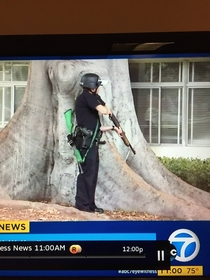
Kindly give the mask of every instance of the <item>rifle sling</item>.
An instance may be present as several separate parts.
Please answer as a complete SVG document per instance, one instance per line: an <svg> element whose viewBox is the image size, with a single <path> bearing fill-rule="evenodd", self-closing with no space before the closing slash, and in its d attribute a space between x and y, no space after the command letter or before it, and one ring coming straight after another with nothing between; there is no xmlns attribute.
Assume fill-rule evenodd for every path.
<svg viewBox="0 0 210 280"><path fill-rule="evenodd" d="M83 157L83 164L84 162L86 157L89 151L93 144L93 143L95 140L98 130L99 124L99 120L97 120L96 128L95 128L93 136L91 140L91 141L90 145L85 154Z"/></svg>

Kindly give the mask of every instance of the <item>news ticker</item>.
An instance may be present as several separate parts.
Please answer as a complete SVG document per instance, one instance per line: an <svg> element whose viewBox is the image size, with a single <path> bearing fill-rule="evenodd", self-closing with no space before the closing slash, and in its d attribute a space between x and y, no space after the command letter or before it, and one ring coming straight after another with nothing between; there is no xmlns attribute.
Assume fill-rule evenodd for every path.
<svg viewBox="0 0 210 280"><path fill-rule="evenodd" d="M120 269L160 269L165 270L170 269L171 246L169 241L118 241L53 241L43 242L37 241L23 242L0 242L0 269L6 270L8 269L19 270L28 269L73 270L78 269L83 270L98 269L96 270L107 269L111 270ZM12 267L10 261L12 261Z"/></svg>

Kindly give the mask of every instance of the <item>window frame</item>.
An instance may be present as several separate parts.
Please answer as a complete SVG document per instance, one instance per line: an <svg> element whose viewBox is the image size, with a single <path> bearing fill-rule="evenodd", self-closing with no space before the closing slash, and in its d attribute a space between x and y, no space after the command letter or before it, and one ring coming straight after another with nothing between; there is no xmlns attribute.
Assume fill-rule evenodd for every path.
<svg viewBox="0 0 210 280"><path fill-rule="evenodd" d="M12 80L13 79L12 74L12 70L11 73L11 81L5 81L5 64L9 62L11 62L11 66L12 65L16 63L21 64L19 65L24 64L24 65L28 64L28 69L29 67L30 61L0 61L3 66L3 72L2 74L3 80L0 80L0 87L3 88L2 96L2 100L0 100L1 103L2 101L2 109L0 121L0 132L8 123L8 121L5 121L5 105L4 100L5 92L5 88L11 88L11 95L10 114L10 119L11 119L15 112L15 103L14 105L15 97L15 88L18 87L22 87L26 88L27 83L27 79L26 81L20 81Z"/></svg>
<svg viewBox="0 0 210 280"><path fill-rule="evenodd" d="M166 58L162 59L158 58L144 59L131 59L127 62L132 63L151 63L150 78L150 82L131 82L131 89L159 89L159 93L161 90L161 88L178 88L182 89L182 106L178 106L178 124L180 119L181 121L182 127L181 131L182 135L182 143L180 143L180 131L178 127L177 144L171 143L161 143L160 139L160 135L161 125L158 121L158 143L151 143L151 121L149 127L149 144L152 146L162 146L162 145L166 146L170 145L183 146L198 146L189 142L188 135L188 112L189 108L188 104L189 100L189 90L196 88L210 88L210 82L189 82L190 70L189 72L190 67L190 63L199 62L210 62L210 58L206 57L202 58L197 57L195 58L172 58L174 59ZM179 62L179 82L160 82L161 76L161 72L159 72L159 82L151 82L153 73L152 74L153 64L155 63L159 63L159 71L161 71L161 63L166 63L175 62ZM200 146L210 146L210 143L202 145ZM178 101L180 105L180 92L179 94ZM152 105L150 100L150 107ZM159 111L159 116L161 113ZM179 111L180 107L181 111ZM160 103L160 96L159 101Z"/></svg>

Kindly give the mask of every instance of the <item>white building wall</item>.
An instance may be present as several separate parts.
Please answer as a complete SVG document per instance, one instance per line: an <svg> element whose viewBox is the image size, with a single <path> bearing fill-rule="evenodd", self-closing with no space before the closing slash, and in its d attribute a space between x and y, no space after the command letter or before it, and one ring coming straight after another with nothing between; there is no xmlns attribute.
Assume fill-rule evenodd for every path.
<svg viewBox="0 0 210 280"><path fill-rule="evenodd" d="M172 158L172 157L176 158L180 157L189 158L198 158L202 160L209 158L210 158L210 147L191 147L173 146L151 146L151 148L158 157L167 157Z"/></svg>

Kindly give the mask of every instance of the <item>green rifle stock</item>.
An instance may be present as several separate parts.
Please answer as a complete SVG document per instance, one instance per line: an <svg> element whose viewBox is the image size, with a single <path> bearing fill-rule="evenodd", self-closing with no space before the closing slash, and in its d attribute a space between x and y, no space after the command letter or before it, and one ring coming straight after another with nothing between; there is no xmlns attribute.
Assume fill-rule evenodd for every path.
<svg viewBox="0 0 210 280"><path fill-rule="evenodd" d="M73 128L73 124L72 117L73 111L74 110L70 109L68 110L65 112L64 111L65 122L66 120L66 125L68 130L68 134L70 134L71 136Z"/></svg>
<svg viewBox="0 0 210 280"><path fill-rule="evenodd" d="M112 113L113 114L109 114L109 117L110 119L114 124L117 128L121 128L122 131L121 136L122 139L124 143L128 148L129 146L132 151L134 155L135 153L136 155L136 152L131 145L125 134L125 133L120 125L120 124L114 114Z"/></svg>
<svg viewBox="0 0 210 280"><path fill-rule="evenodd" d="M68 129L68 133L67 138L69 145L73 148L74 154L78 163L81 173L83 173L81 165L84 161L80 153L80 152L75 146L73 139L73 133L72 135L73 128L73 124L72 117L73 111L72 109L68 109L64 114L65 119L67 128Z"/></svg>

